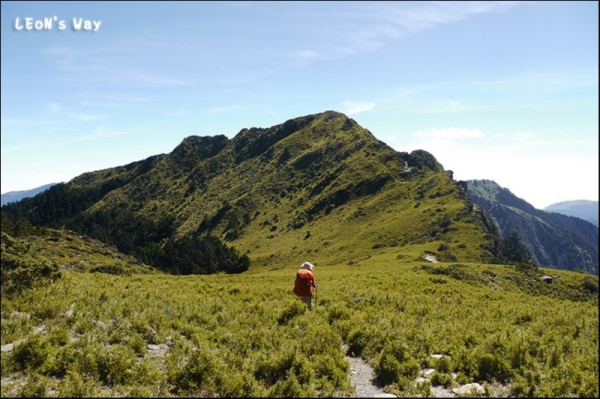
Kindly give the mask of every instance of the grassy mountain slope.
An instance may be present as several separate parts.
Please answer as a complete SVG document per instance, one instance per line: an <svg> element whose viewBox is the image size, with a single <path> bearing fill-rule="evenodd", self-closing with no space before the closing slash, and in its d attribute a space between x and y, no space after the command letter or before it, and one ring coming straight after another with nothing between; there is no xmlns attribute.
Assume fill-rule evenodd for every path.
<svg viewBox="0 0 600 399"><path fill-rule="evenodd" d="M270 128L242 129L232 140L223 136L187 138L171 152L128 165L84 174L63 185L58 185L37 197L3 208L4 212L14 219L25 215L34 223L57 227L62 225L115 245L122 252L144 254L150 261L154 251L169 239L211 232L250 257L256 265L295 265L304 259L323 260L330 263L353 262L381 253L392 253L396 256L414 260L428 251L448 260L473 261L490 261L495 238L486 214L475 208L449 173L427 152L398 153L345 115L329 111L294 119Z"/></svg>
<svg viewBox="0 0 600 399"><path fill-rule="evenodd" d="M20 238L30 243L32 251L55 262L64 270L70 270L84 272L100 272L112 274L144 274L161 273L133 257L119 252L114 248L92 238L67 230L54 230L50 229L46 235L33 235Z"/></svg>
<svg viewBox="0 0 600 399"><path fill-rule="evenodd" d="M543 266L555 268L572 270L581 269L589 273L598 274L598 227L586 221L579 218L538 210L523 200L515 196L508 190L489 180L473 180L467 182L468 187L467 191L474 203L484 208L497 226L500 233L504 239L512 230L517 231L522 241L528 249L529 254L533 261Z"/></svg>
<svg viewBox="0 0 600 399"><path fill-rule="evenodd" d="M33 289L61 278L63 271L73 271L122 275L162 273L155 269L130 256L121 253L101 242L86 236L82 236L71 231L43 228L26 236L13 237L2 229L2 279L1 284L3 301L5 297L17 295L29 289Z"/></svg>

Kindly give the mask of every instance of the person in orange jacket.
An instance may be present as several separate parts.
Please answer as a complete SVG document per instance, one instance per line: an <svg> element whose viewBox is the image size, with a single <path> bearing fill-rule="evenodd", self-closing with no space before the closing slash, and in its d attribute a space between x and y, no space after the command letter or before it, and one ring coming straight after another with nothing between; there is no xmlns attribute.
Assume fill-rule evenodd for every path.
<svg viewBox="0 0 600 399"><path fill-rule="evenodd" d="M308 262L304 262L299 269L296 274L295 286L293 291L303 302L307 304L310 311L313 307L313 298L314 290L318 287L318 283L315 281L315 277L313 273L314 265Z"/></svg>

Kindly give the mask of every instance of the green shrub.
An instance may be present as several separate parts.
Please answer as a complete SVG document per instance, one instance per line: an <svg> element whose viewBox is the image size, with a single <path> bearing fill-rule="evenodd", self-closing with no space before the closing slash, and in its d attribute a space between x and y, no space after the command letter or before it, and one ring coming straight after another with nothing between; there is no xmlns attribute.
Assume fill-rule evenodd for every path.
<svg viewBox="0 0 600 399"><path fill-rule="evenodd" d="M595 294L597 295L599 291L599 288L598 277L585 276L582 282L582 287L583 289L591 294Z"/></svg>
<svg viewBox="0 0 600 399"><path fill-rule="evenodd" d="M477 366L475 378L479 381L483 381L494 382L492 381L506 382L512 375L510 367L505 360L501 358L499 354L483 353L476 358Z"/></svg>
<svg viewBox="0 0 600 399"><path fill-rule="evenodd" d="M330 390L341 389L349 389L348 378L349 364L340 357L335 357L330 354L324 354L314 359L314 366L315 374L318 379L317 388L321 390L324 396L330 396L334 393Z"/></svg>
<svg viewBox="0 0 600 399"><path fill-rule="evenodd" d="M401 368L401 374L405 377L412 379L415 379L418 375L420 371L420 366L419 364L416 360L412 359L408 359L402 363Z"/></svg>
<svg viewBox="0 0 600 399"><path fill-rule="evenodd" d="M424 381L418 382L415 388L416 395L414 396L421 397L431 397L431 382L430 380L426 380Z"/></svg>
<svg viewBox="0 0 600 399"><path fill-rule="evenodd" d="M430 379L432 385L435 386L442 386L447 389L451 387L453 383L453 379L451 375L446 373L435 371L432 375Z"/></svg>
<svg viewBox="0 0 600 399"><path fill-rule="evenodd" d="M147 352L147 343L145 339L138 333L137 332L132 334L131 335L127 342L128 346L132 348L137 355L144 356Z"/></svg>
<svg viewBox="0 0 600 399"><path fill-rule="evenodd" d="M67 327L60 327L52 330L48 335L48 339L52 345L64 346L70 342L70 336L69 331Z"/></svg>
<svg viewBox="0 0 600 399"><path fill-rule="evenodd" d="M442 356L441 358L437 359L434 363L434 368L438 371L442 373L449 373L454 370L453 369L452 362L450 358L446 356Z"/></svg>
<svg viewBox="0 0 600 399"><path fill-rule="evenodd" d="M369 326L362 326L360 327L356 327L349 332L347 342L348 347L347 352L352 356L361 356L368 345L373 343L373 341L377 335L377 333L375 329Z"/></svg>
<svg viewBox="0 0 600 399"><path fill-rule="evenodd" d="M30 252L31 245L23 240L14 238L3 232L1 232L1 295L17 295L35 286L47 284L54 282L62 276L57 264Z"/></svg>
<svg viewBox="0 0 600 399"><path fill-rule="evenodd" d="M98 396L100 389L100 384L93 379L81 374L76 371L69 371L58 387L58 395L61 397L66 397L81 398Z"/></svg>
<svg viewBox="0 0 600 399"><path fill-rule="evenodd" d="M39 334L33 334L25 341L15 346L12 358L17 370L22 371L32 371L36 370L42 366L50 355L51 349L51 344Z"/></svg>
<svg viewBox="0 0 600 399"><path fill-rule="evenodd" d="M304 314L307 310L307 306L302 302L298 300L299 301L294 301L287 306L282 312L278 318L278 323L281 325L287 324L290 320L300 315Z"/></svg>
<svg viewBox="0 0 600 399"><path fill-rule="evenodd" d="M101 381L109 385L122 384L129 384L134 382L133 370L136 363L135 353L132 348L118 344L117 344L110 347L110 348L103 356L98 359L98 370Z"/></svg>
<svg viewBox="0 0 600 399"><path fill-rule="evenodd" d="M278 381L269 391L268 395L271 397L312 397L316 396L314 390L309 387L303 387L299 382L294 374L283 380Z"/></svg>
<svg viewBox="0 0 600 399"><path fill-rule="evenodd" d="M347 320L351 318L351 311L347 308L336 304L336 305L327 308L328 314L328 322L332 325L338 321L343 320Z"/></svg>
<svg viewBox="0 0 600 399"><path fill-rule="evenodd" d="M401 363L390 353L385 352L380 355L375 365L374 370L377 375L378 381L382 384L387 385L398 381L401 375Z"/></svg>
<svg viewBox="0 0 600 399"><path fill-rule="evenodd" d="M296 356L295 351L288 351L275 357L267 358L261 358L257 364L254 373L255 378L263 382L268 386L273 385L279 381L285 380L296 361Z"/></svg>
<svg viewBox="0 0 600 399"><path fill-rule="evenodd" d="M102 273L116 275L126 275L131 276L132 272L131 271L124 268L123 266L119 265L105 265L101 266L98 266L91 269L90 268L90 273Z"/></svg>
<svg viewBox="0 0 600 399"><path fill-rule="evenodd" d="M17 397L28 398L36 398L47 397L47 379L43 376L36 373L31 373L28 377L24 385L20 388L18 392Z"/></svg>
<svg viewBox="0 0 600 399"><path fill-rule="evenodd" d="M265 391L250 374L244 372L230 371L223 368L215 377L215 389L209 393L213 396L226 397L265 397Z"/></svg>
<svg viewBox="0 0 600 399"><path fill-rule="evenodd" d="M212 354L208 348L204 346L199 346L191 355L188 361L177 374L172 377L172 382L178 391L182 391L186 393L199 393L211 389L214 376L217 372L219 365L219 360Z"/></svg>
<svg viewBox="0 0 600 399"><path fill-rule="evenodd" d="M397 383L401 384L404 380L416 378L420 370L419 364L413 359L409 357L409 347L404 343L396 340L386 345L376 360L374 370L376 373L379 382L385 385L393 383Z"/></svg>
<svg viewBox="0 0 600 399"><path fill-rule="evenodd" d="M162 378L161 374L154 363L148 358L143 358L135 365L132 371L134 384L138 384L152 386L156 386L160 382Z"/></svg>

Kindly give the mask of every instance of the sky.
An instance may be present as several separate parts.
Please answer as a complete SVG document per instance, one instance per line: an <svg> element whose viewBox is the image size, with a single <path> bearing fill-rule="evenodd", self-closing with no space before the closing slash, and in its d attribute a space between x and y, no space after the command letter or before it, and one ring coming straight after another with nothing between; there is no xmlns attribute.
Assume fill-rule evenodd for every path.
<svg viewBox="0 0 600 399"><path fill-rule="evenodd" d="M242 128L274 126L296 117L332 110L343 112L397 151L410 152L417 149L429 151L458 180L489 179L540 209L558 202L583 199L598 201L599 182L598 2L496 2L123 2L1 2L1 192L28 190L50 183L66 182L83 173L118 166L172 151L185 137L223 135L233 138Z"/></svg>

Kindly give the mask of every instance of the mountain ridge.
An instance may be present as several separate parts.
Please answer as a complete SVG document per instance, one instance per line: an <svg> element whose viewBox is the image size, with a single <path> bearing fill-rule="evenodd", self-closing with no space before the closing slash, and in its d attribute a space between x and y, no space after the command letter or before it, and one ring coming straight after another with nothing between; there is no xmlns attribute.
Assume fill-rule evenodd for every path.
<svg viewBox="0 0 600 399"><path fill-rule="evenodd" d="M532 260L542 266L570 270L580 269L593 274L598 274L598 227L589 222L574 216L569 216L537 209L530 204L514 195L507 189L490 180L469 180L467 191L473 202L485 209L504 239L513 230L517 232L525 245Z"/></svg>
<svg viewBox="0 0 600 399"><path fill-rule="evenodd" d="M213 234L251 257L254 263L262 265L296 264L297 260L316 257L330 263L351 263L381 253L389 252L400 258L418 259L428 252L445 261L493 261L497 239L493 225L485 213L471 203L465 192L465 185L452 179L452 171L446 171L433 155L425 151L397 152L345 115L333 110L292 119L268 128L244 128L232 139L222 136L188 136L171 153L158 155L126 165L83 174L64 184L54 187L39 198L26 199L3 209L13 220L26 215L33 224L67 228L117 246L119 251L137 256L151 265L169 241Z"/></svg>

